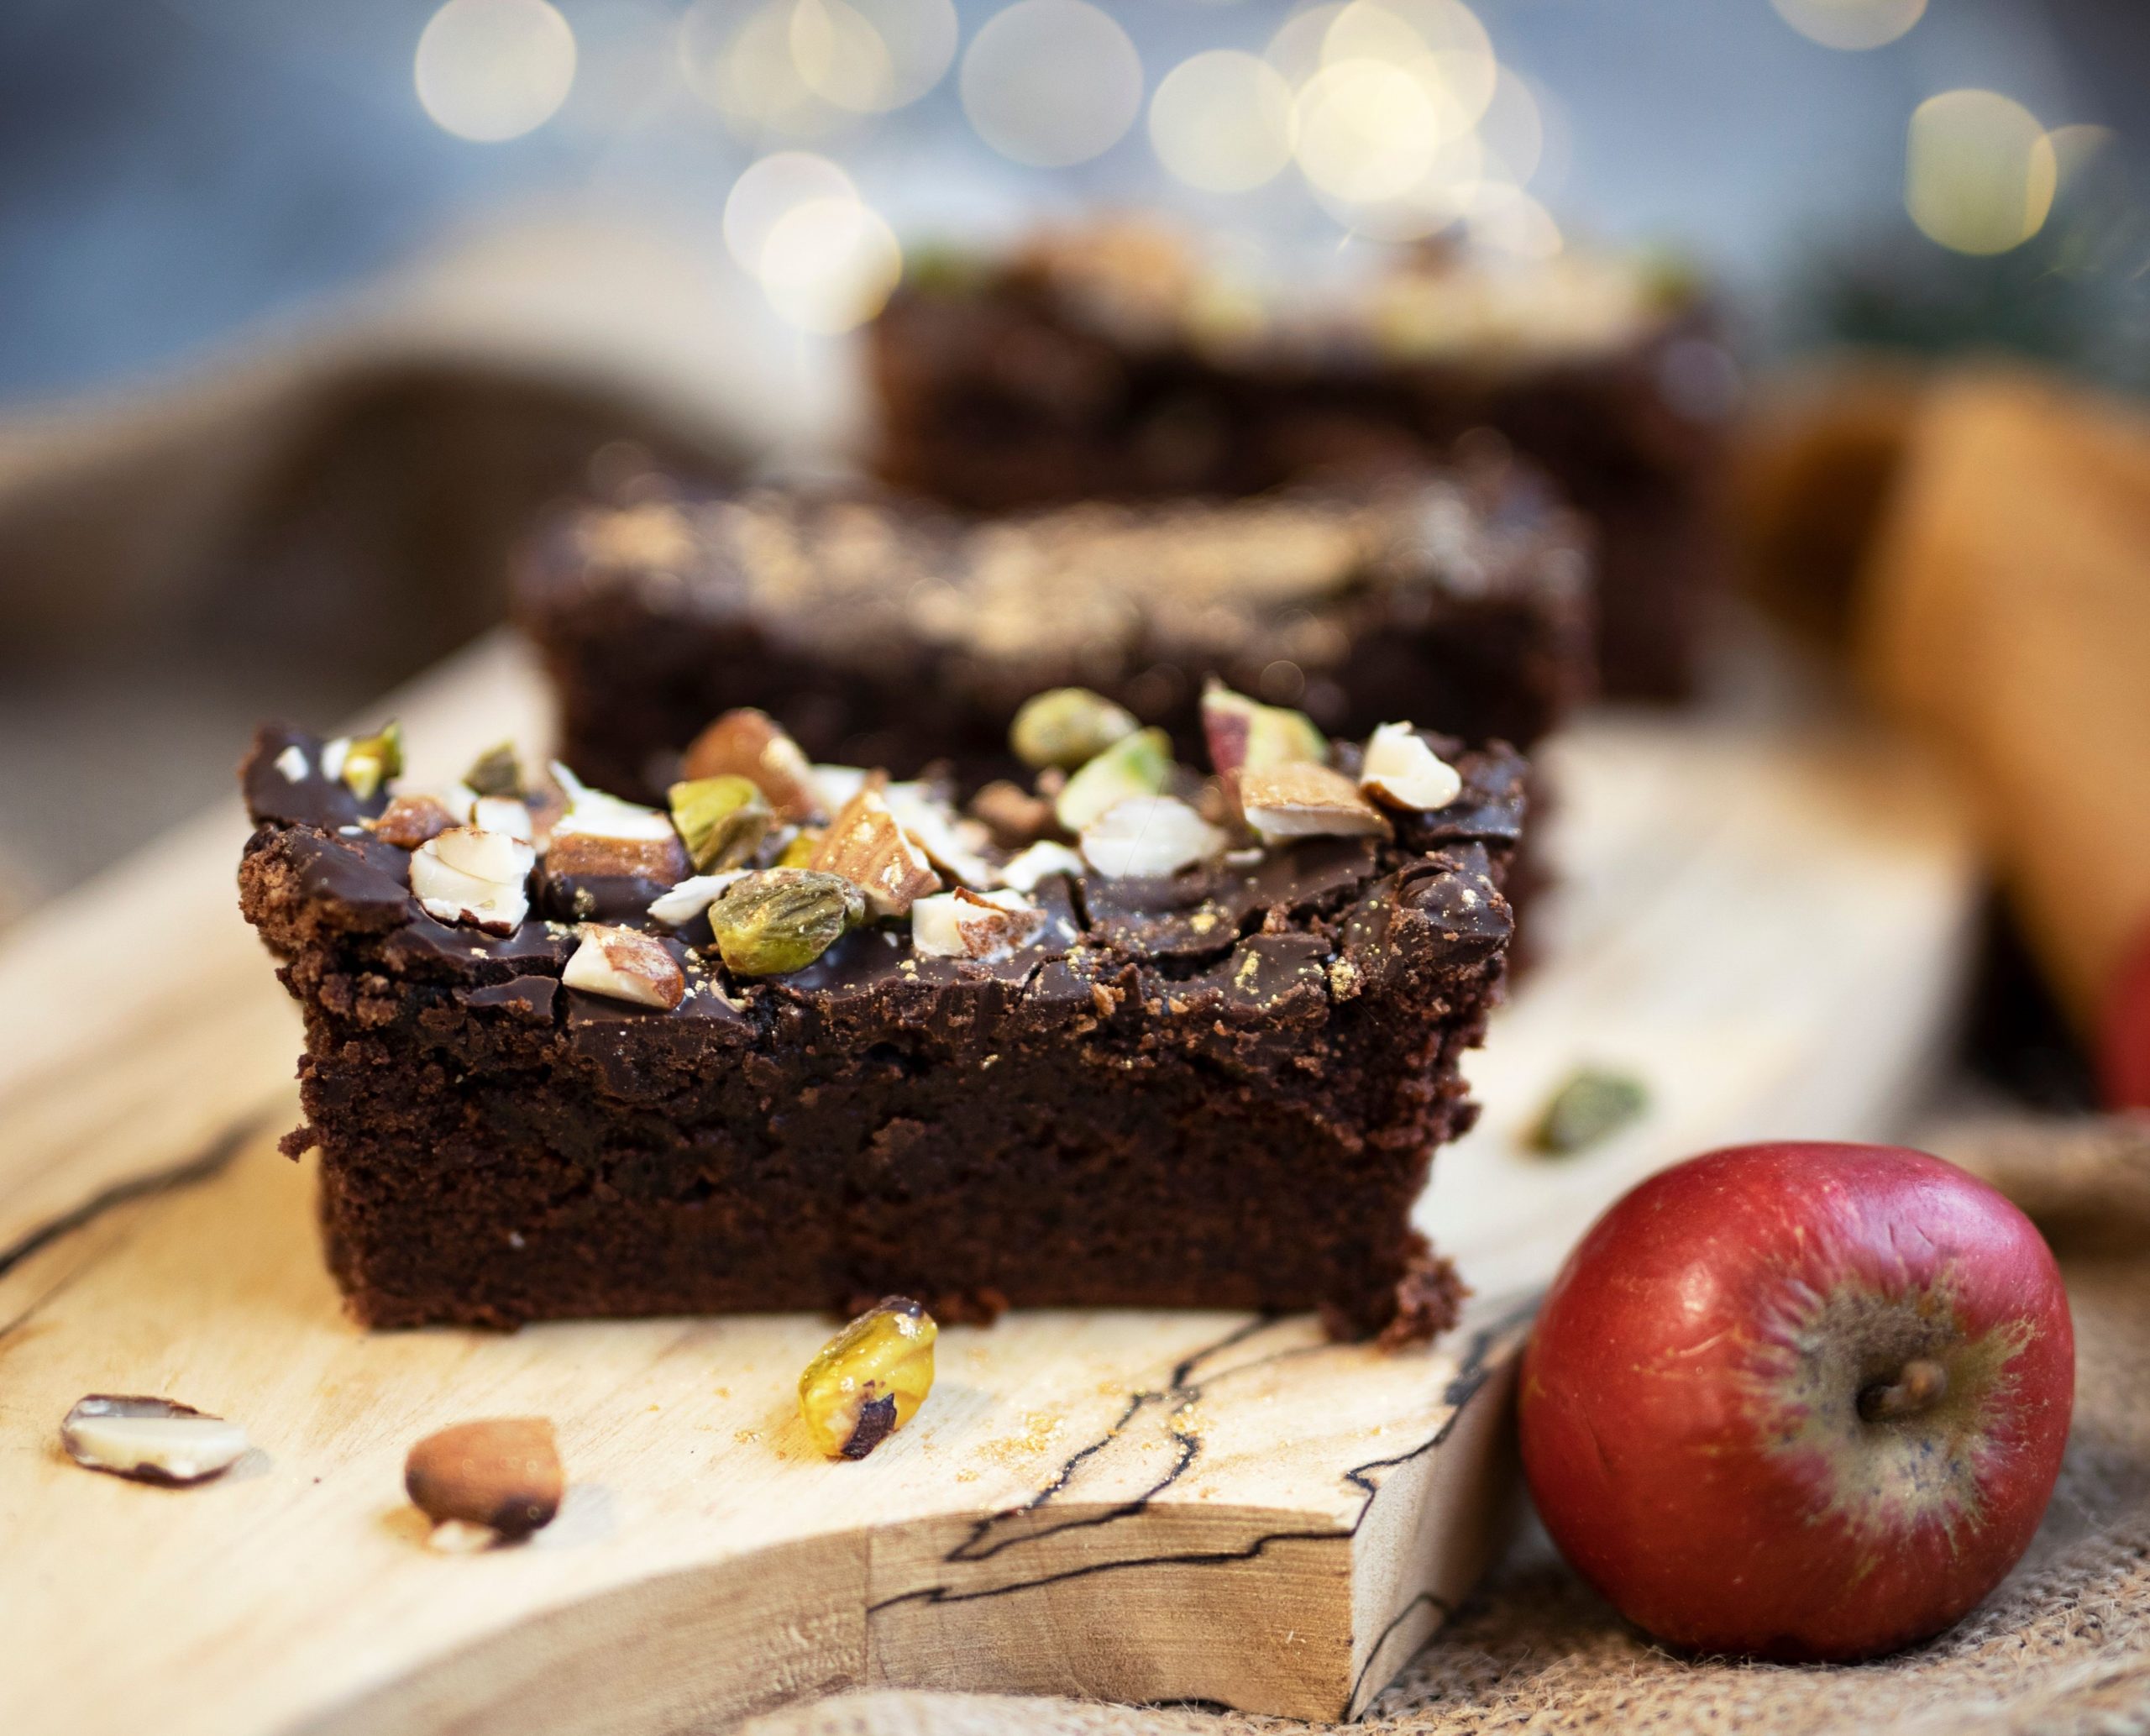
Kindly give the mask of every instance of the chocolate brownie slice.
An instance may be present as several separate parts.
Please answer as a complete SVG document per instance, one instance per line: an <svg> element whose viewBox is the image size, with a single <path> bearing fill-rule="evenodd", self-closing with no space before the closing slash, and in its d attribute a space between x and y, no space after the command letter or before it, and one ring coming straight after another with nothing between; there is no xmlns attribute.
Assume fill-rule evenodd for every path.
<svg viewBox="0 0 2150 1736"><path fill-rule="evenodd" d="M1481 1037L1512 929L1502 886L1524 818L1521 758L1399 728L1331 752L1293 718L1224 695L1212 704L1234 769L1208 780L1166 758L1162 742L1094 707L1056 737L1075 770L1041 779L1039 837L1018 849L954 806L945 790L805 762L764 717L727 720L739 765L675 788L669 817L494 756L437 797L395 789L391 750L264 730L242 772L254 830L240 866L241 900L306 1016L298 1151L318 1147L328 1256L354 1316L373 1325L848 1306L901 1292L952 1318L983 1318L1006 1303L1326 1310L1338 1330L1423 1334L1447 1324L1459 1290L1408 1221L1434 1149L1473 1120L1456 1062Z"/></svg>
<svg viewBox="0 0 2150 1736"><path fill-rule="evenodd" d="M973 523L897 497L762 489L714 495L653 474L621 501L568 510L534 541L518 575L517 617L540 648L560 700L564 759L606 788L649 795L675 776L679 749L722 708L752 705L780 714L814 758L887 765L902 775L943 760L974 779L1007 769L1006 729L1018 704L1038 689L1077 683L1103 692L1192 753L1201 740L1198 705L1205 676L1308 711L1324 729L1354 736L1405 716L1468 740L1533 744L1590 688L1592 616L1586 554L1578 527L1528 474L1496 464L1450 475L1413 472L1239 501L1083 506Z"/></svg>
<svg viewBox="0 0 2150 1736"><path fill-rule="evenodd" d="M1544 468L1599 532L1599 664L1605 689L1616 695L1675 696L1689 689L1725 561L1720 500L1734 378L1712 309L1692 283L1637 260L1570 253L1541 264L1495 268L1455 249L1423 251L1370 276L1280 292L1254 290L1207 268L1186 238L1146 224L1119 221L1049 233L1003 257L920 256L870 333L880 419L876 468L888 481L970 510L996 512L1070 500L1256 492L1314 473L1449 451L1460 438L1497 438Z"/></svg>

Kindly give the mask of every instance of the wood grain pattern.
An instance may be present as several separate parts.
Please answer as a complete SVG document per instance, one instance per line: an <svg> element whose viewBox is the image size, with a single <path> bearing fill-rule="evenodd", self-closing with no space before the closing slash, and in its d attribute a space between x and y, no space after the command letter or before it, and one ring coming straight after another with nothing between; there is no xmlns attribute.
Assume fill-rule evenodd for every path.
<svg viewBox="0 0 2150 1736"><path fill-rule="evenodd" d="M1041 1311L943 1334L938 1384L920 1419L860 1466L815 1457L792 1412L792 1383L828 1323L787 1316L366 1335L343 1320L314 1241L310 1169L277 1156L273 1139L295 1120L296 1020L233 905L236 809L190 827L0 947L0 1723L13 1730L131 1731L147 1706L171 1733L651 1732L704 1728L837 1686L911 1684L1215 1702L1312 1718L1358 1712L1464 1592L1499 1536L1513 1482L1503 1400L1534 1292L1586 1219L1634 1175L1691 1148L1753 1132L1876 1132L1942 1034L1975 885L1969 842L1946 800L1885 749L1852 738L1795 750L1770 735L1603 721L1565 742L1560 850L1574 871L1548 963L1505 1012L1475 1071L1489 1109L1479 1131L1441 1160L1425 1215L1481 1293L1462 1330L1403 1356L1324 1343L1310 1320L1198 1314ZM530 1412L554 1419L573 1486L560 1518L528 1546L471 1558L434 1555L400 1488L402 1454L418 1435L464 1417ZM78 1470L57 1449L59 1416L92 1390L160 1392L244 1421L257 1448L222 1482L191 1491L154 1490ZM537 719L536 689L514 650L495 642L399 701L425 775ZM1602 1150L1555 1165L1526 1153L1517 1138L1552 1084L1583 1060L1633 1067L1656 1094L1647 1120ZM163 924L155 954L134 952L144 909Z"/></svg>

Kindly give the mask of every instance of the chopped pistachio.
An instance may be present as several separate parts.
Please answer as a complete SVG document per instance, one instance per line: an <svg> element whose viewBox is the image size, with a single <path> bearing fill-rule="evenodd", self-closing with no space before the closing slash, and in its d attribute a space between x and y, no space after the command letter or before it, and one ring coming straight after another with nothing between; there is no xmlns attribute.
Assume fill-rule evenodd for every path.
<svg viewBox="0 0 2150 1736"><path fill-rule="evenodd" d="M818 958L850 926L863 920L866 904L857 888L841 875L807 869L779 868L747 873L708 907L706 915L725 965L737 975L770 976L801 969Z"/></svg>
<svg viewBox="0 0 2150 1736"><path fill-rule="evenodd" d="M806 868L810 866L824 836L822 828L802 827L785 843L773 866L784 868Z"/></svg>
<svg viewBox="0 0 2150 1736"><path fill-rule="evenodd" d="M669 788L668 799L672 817L697 872L705 873L741 866L750 859L774 821L772 809L758 784L742 774L727 774L674 783Z"/></svg>
<svg viewBox="0 0 2150 1736"><path fill-rule="evenodd" d="M1325 763L1329 755L1328 740L1308 716L1296 711L1266 705L1233 691L1212 678L1203 693L1201 708L1204 733L1214 770L1221 776L1300 762Z"/></svg>
<svg viewBox="0 0 2150 1736"><path fill-rule="evenodd" d="M1640 1116L1648 1109L1648 1091L1640 1081L1629 1074L1585 1067L1577 1071L1554 1094L1530 1138L1538 1151L1552 1155L1571 1155L1612 1136Z"/></svg>
<svg viewBox="0 0 2150 1736"><path fill-rule="evenodd" d="M511 741L501 741L485 750L475 760L462 782L479 797L522 799L527 792L522 769Z"/></svg>
<svg viewBox="0 0 2150 1736"><path fill-rule="evenodd" d="M1054 816L1067 831L1077 835L1122 800L1164 792L1172 766L1170 739L1162 729L1151 728L1125 737L1075 770L1055 800Z"/></svg>
<svg viewBox="0 0 2150 1736"><path fill-rule="evenodd" d="M400 775L403 769L402 738L399 723L392 720L375 735L349 739L342 755L339 774L343 784L362 800L371 799L385 781Z"/></svg>
<svg viewBox="0 0 2150 1736"><path fill-rule="evenodd" d="M1009 742L1015 753L1034 769L1054 765L1071 770L1088 762L1138 729L1136 720L1125 709L1088 689L1069 687L1047 690L1033 696L1020 708L1010 727Z"/></svg>
<svg viewBox="0 0 2150 1736"><path fill-rule="evenodd" d="M936 1324L918 1303L891 1296L851 1322L816 1354L800 1377L799 1400L801 1419L815 1445L830 1458L862 1459L915 1416L933 1385Z"/></svg>

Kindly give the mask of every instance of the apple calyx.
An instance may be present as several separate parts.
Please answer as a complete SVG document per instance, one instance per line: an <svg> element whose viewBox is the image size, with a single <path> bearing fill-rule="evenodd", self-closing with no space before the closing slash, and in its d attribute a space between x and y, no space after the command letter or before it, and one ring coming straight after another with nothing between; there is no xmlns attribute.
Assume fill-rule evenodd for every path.
<svg viewBox="0 0 2150 1736"><path fill-rule="evenodd" d="M1947 1370L1940 1361L1928 1358L1912 1358L1906 1362L1894 1381L1876 1381L1863 1387L1856 1400L1860 1417L1869 1423L1915 1416L1930 1409L1946 1397L1949 1385Z"/></svg>

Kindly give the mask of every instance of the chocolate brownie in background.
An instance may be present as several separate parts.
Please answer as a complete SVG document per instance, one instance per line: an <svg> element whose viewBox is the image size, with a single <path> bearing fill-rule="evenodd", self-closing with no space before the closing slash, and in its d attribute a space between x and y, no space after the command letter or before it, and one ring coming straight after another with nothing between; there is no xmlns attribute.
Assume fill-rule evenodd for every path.
<svg viewBox="0 0 2150 1736"><path fill-rule="evenodd" d="M1635 259L1570 253L1539 264L1492 266L1451 250L1424 250L1373 275L1285 294L1249 288L1208 267L1188 239L1144 223L1119 220L1046 234L1002 257L926 256L915 265L870 333L881 423L874 463L889 482L973 510L998 511L1067 500L1252 493L1340 466L1448 451L1460 438L1511 445L1543 467L1599 530L1601 674L1608 693L1672 698L1689 691L1724 564L1719 495L1735 376L1707 302L1691 282Z"/></svg>
<svg viewBox="0 0 2150 1736"><path fill-rule="evenodd" d="M939 761L978 779L1009 768L1008 726L1022 700L1041 689L1078 684L1099 690L1191 754L1202 740L1198 705L1205 678L1307 712L1322 729L1351 737L1405 716L1472 742L1535 742L1591 688L1592 603L1586 536L1534 475L1512 463L1481 462L1453 472L1403 471L1234 501L1086 504L999 520L971 521L894 496L759 488L717 494L649 473L611 501L566 510L538 536L520 567L515 609L541 650L561 702L563 758L604 788L648 796L678 775L679 753L711 715L749 705L782 716L812 758L886 765L905 776Z"/></svg>
<svg viewBox="0 0 2150 1736"><path fill-rule="evenodd" d="M328 1259L355 1317L373 1326L718 1311L843 1309L891 1292L921 1298L943 1319L986 1318L1003 1304L1323 1309L1337 1331L1423 1336L1452 1322L1459 1287L1409 1223L1434 1149L1476 1119L1456 1062L1481 1036L1513 930L1502 884L1525 817L1521 758L1391 725L1364 742L1327 742L1303 716L1213 690L1207 777L1102 696L1062 689L1024 711L1034 788L964 810L951 787L815 764L763 713L729 713L700 735L697 774L644 809L496 750L433 795L400 786L401 740L263 731L242 774L254 830L239 871L242 902L305 1015L302 1127L286 1149L319 1148Z"/></svg>

